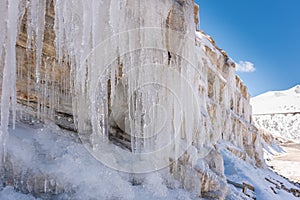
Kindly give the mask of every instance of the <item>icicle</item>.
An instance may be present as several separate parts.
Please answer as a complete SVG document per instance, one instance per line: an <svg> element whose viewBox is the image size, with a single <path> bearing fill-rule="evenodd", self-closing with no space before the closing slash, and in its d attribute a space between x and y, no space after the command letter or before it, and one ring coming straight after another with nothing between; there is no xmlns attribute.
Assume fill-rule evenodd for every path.
<svg viewBox="0 0 300 200"><path fill-rule="evenodd" d="M41 58L42 56L42 50L44 37L45 23L46 5L46 0L40 0L38 1L37 10L37 20L35 30L36 39L35 43L36 55L36 83L39 83L40 81L40 70L42 62Z"/></svg>
<svg viewBox="0 0 300 200"><path fill-rule="evenodd" d="M62 56L63 50L62 48L64 39L63 40L64 32L63 25L64 27L63 20L64 2L63 0L57 0L55 1L54 2L55 16L54 27L56 36L55 38L56 56L58 60L59 65L61 65L62 60Z"/></svg>
<svg viewBox="0 0 300 200"><path fill-rule="evenodd" d="M47 184L48 182L46 177L44 180L44 193L47 193Z"/></svg>
<svg viewBox="0 0 300 200"><path fill-rule="evenodd" d="M27 37L26 50L27 48L28 54L28 58L29 56L29 52L28 50L32 50L32 42L34 39L34 29L36 26L36 20L37 18L36 13L37 7L36 5L37 1L35 0L31 1L27 1L27 6L26 4L27 10L27 23Z"/></svg>
<svg viewBox="0 0 300 200"><path fill-rule="evenodd" d="M0 59L2 55L2 53L3 45L5 37L5 33L6 29L5 23L7 7L7 0L0 0L0 28L1 26L0 31Z"/></svg>
<svg viewBox="0 0 300 200"><path fill-rule="evenodd" d="M16 40L18 32L18 28L19 24L18 20L19 12L19 1L7 1L7 13L6 36L7 40L5 42L6 47L5 50L5 60L3 72L2 83L1 107L1 142L3 149L3 156L4 162L6 155L6 144L8 137L9 111L10 107L9 105L11 97L12 98L13 112L14 112L13 117L15 120L15 114L16 86L15 88L16 80Z"/></svg>

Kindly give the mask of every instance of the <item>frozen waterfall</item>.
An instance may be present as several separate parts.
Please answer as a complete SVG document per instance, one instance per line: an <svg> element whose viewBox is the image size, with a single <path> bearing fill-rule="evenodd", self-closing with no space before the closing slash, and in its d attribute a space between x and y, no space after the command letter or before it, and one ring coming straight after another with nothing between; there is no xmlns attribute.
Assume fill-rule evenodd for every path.
<svg viewBox="0 0 300 200"><path fill-rule="evenodd" d="M209 36L196 31L194 14L194 3L177 1L129 1L117 0L105 1L91 0L87 3L82 0L19 0L15 1L1 0L0 37L0 46L2 82L1 99L1 141L5 158L5 145L8 135L7 128L11 122L14 126L16 118L21 118L33 123L54 121L63 127L78 132L81 140L92 155L114 169L130 172L144 172L165 167L179 159L190 147L196 151L194 158L207 156L219 139L227 140L242 148L253 143L255 131L251 124L251 107L249 103L249 95L246 88L235 74L234 64L224 51L217 47ZM126 150L111 147L110 143L119 142ZM249 149L249 155L254 156Z"/></svg>
<svg viewBox="0 0 300 200"><path fill-rule="evenodd" d="M2 33L0 38L1 52L4 58L1 103L1 140L5 151L5 142L8 136L7 129L11 110L13 124L16 117L16 80L18 75L25 76L22 67L24 60L34 63L34 74L27 73L28 80L34 77L35 81L33 88L27 88L27 91L34 90L37 103L36 111L38 119L43 120L51 117L51 109L59 107L61 103L57 93L49 93L50 89L45 85L51 82L53 67L42 58L46 14L50 10L52 2L54 9L54 24L56 57L59 68L69 68L69 78L60 73L61 79L69 79L69 83L63 83L70 89L68 94L72 100L72 108L75 125L82 139L92 146L91 152L96 154L99 145L107 143L109 132L114 132L114 128L129 136L133 158L137 160L148 157L157 160L163 159L163 163L156 163L150 167L159 168L166 166L171 158L175 161L185 151L199 131L200 103L194 87L194 80L201 81L197 62L202 62L197 57L194 42L195 35L184 27L180 30L171 29L172 22L167 22L166 28L156 27L157 21L151 20L138 22L130 20L124 6L124 1L112 1L113 6L102 1L90 1L89 4L82 0L70 1L22 0L15 1L1 0L2 15L0 23ZM24 15L26 19L26 54L16 57L16 43ZM143 11L146 16L151 14L143 4L135 3L133 15L137 15ZM161 8L161 12L167 12L166 8ZM182 16L183 20L188 21L187 16ZM45 64L45 69L40 67Z"/></svg>

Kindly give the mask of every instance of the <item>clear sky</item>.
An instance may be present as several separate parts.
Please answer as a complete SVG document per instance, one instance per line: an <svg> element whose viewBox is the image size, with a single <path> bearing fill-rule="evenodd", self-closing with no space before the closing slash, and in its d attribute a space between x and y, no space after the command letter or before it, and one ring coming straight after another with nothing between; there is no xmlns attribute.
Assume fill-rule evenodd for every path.
<svg viewBox="0 0 300 200"><path fill-rule="evenodd" d="M211 35L219 47L225 50L232 59L238 63L241 61L247 61L254 64L255 71L249 69L253 72L237 72L247 86L249 91L252 96L271 90L282 90L290 88L300 83L300 0L194 0L200 6L200 30L204 30L207 34Z"/></svg>

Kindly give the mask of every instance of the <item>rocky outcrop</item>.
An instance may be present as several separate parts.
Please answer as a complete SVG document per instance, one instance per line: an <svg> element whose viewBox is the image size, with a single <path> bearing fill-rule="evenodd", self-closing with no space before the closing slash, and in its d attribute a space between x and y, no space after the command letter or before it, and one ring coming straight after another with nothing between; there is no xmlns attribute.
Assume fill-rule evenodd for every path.
<svg viewBox="0 0 300 200"><path fill-rule="evenodd" d="M263 166L262 152L259 133L252 123L250 97L246 87L235 73L235 64L224 51L218 48L211 37L196 30L198 26L198 8L193 1L186 0L148 1L144 0L112 1L99 2L92 8L79 1L78 5L70 1L55 5L53 1L47 0L44 40L41 58L42 62L37 74L37 55L34 47L36 37L29 42L28 30L32 26L27 16L30 9L27 9L23 18L17 43L17 79L16 83L19 120L28 122L53 120L61 127L76 131L91 152L100 145L94 142L99 138L126 148L135 154L152 153L160 159L151 170L168 166L174 177L181 181L184 187L202 197L224 199L226 195L227 187L223 166L223 161L217 146L217 142L224 141L232 144L237 148L228 147L234 154L259 167ZM72 6L72 10L63 10ZM126 165L122 170L127 171Z"/></svg>

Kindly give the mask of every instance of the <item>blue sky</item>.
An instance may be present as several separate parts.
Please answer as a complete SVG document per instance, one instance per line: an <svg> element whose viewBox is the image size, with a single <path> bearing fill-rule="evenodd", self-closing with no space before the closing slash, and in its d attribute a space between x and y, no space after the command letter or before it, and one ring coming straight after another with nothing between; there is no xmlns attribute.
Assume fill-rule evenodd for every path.
<svg viewBox="0 0 300 200"><path fill-rule="evenodd" d="M200 6L200 30L204 30L205 32L213 37L219 47L225 50L231 58L237 62L242 61L247 61L254 64L255 72L237 72L247 86L251 95L254 96L270 90L283 90L294 86L300 83L300 0L194 0Z"/></svg>

